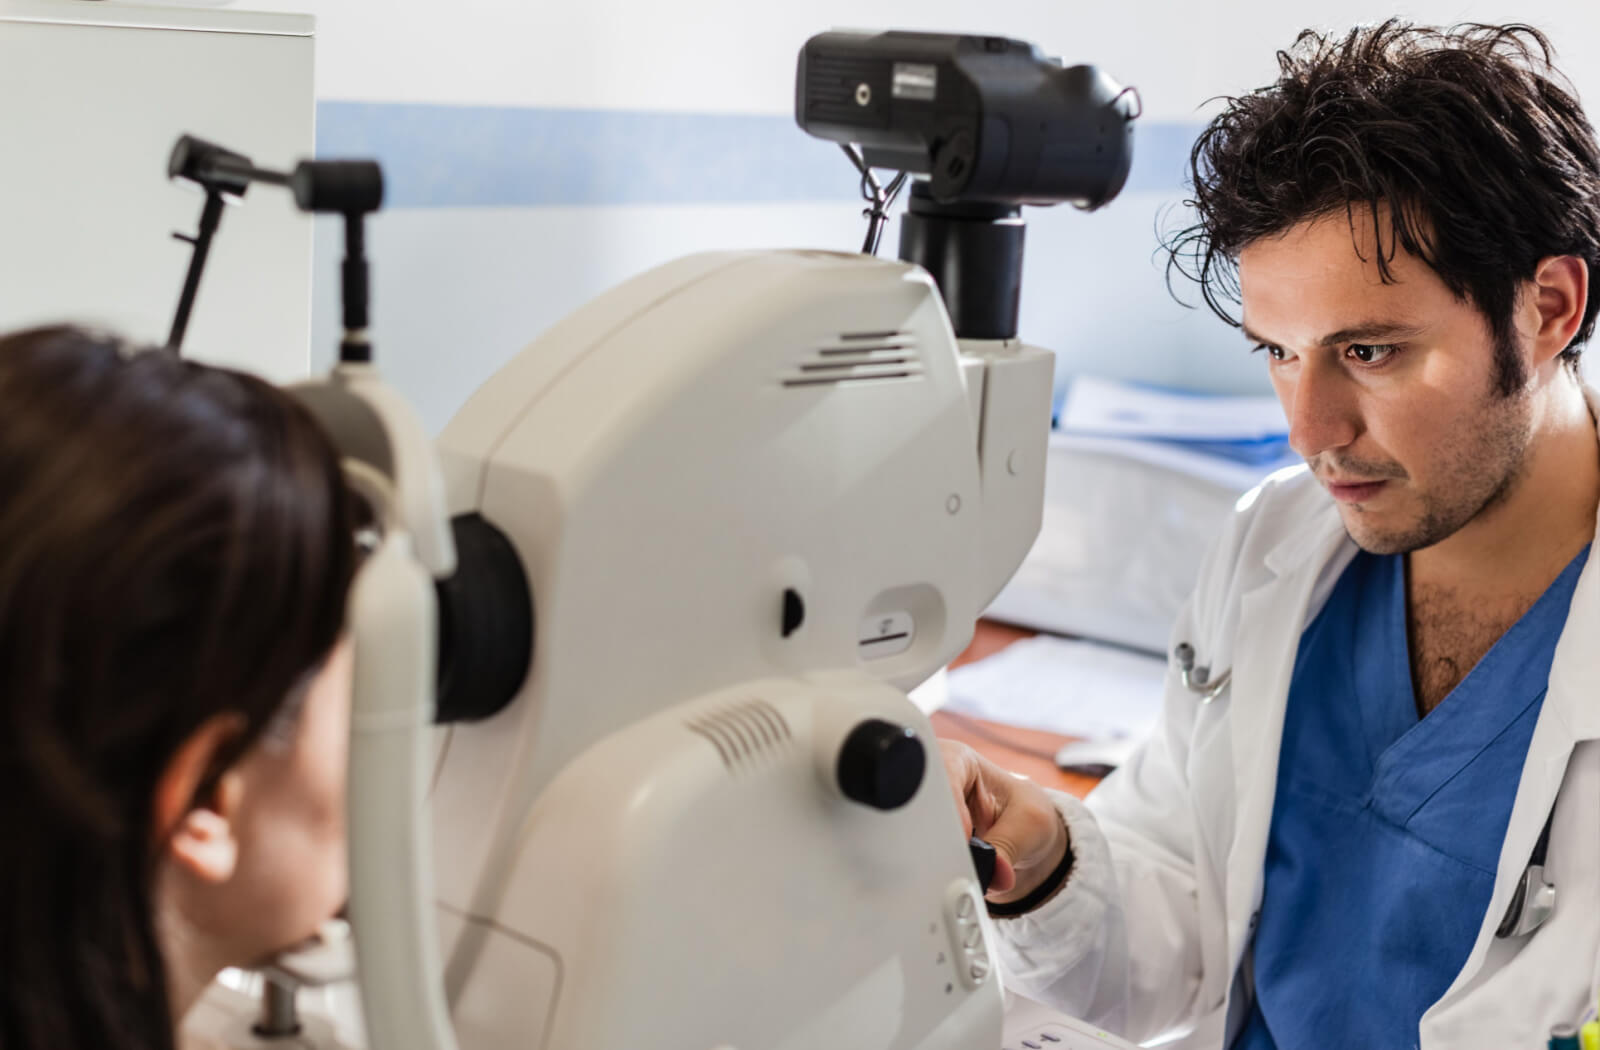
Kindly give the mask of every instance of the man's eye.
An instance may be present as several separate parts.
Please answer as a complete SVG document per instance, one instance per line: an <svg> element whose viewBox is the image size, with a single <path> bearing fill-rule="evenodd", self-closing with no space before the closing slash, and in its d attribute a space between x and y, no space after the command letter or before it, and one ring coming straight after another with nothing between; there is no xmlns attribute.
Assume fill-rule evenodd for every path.
<svg viewBox="0 0 1600 1050"><path fill-rule="evenodd" d="M1280 347L1266 344L1258 344L1252 348L1252 353L1264 352L1271 360L1280 362L1287 359L1287 353Z"/></svg>
<svg viewBox="0 0 1600 1050"><path fill-rule="evenodd" d="M1373 364L1383 361L1398 352L1398 348L1388 344L1352 344L1347 350L1348 355L1364 364Z"/></svg>

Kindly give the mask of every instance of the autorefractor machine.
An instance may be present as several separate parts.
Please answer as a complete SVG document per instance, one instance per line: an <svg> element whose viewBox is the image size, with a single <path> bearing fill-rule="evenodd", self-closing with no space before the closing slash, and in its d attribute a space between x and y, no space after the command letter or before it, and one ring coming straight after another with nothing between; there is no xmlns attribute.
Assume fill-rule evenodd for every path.
<svg viewBox="0 0 1600 1050"><path fill-rule="evenodd" d="M351 914L369 1045L386 1050L649 1048L692 1050L970 1050L1001 1045L1002 1004L978 881L928 721L905 695L964 648L978 615L1020 563L1039 527L1054 358L1015 338L1026 204L1104 205L1127 179L1137 98L1091 66L1065 67L1018 40L914 33L823 33L800 52L795 115L805 131L844 146L870 203L865 252L777 251L694 255L635 277L556 324L483 385L434 443L370 361L361 219L382 200L376 165L315 161L283 175L196 139L179 143L172 172L237 197L255 180L288 184L302 207L346 218L345 336L338 368L297 391L331 429L376 517L376 539L351 596L357 658L351 753ZM897 263L873 257L889 204L911 175Z"/></svg>

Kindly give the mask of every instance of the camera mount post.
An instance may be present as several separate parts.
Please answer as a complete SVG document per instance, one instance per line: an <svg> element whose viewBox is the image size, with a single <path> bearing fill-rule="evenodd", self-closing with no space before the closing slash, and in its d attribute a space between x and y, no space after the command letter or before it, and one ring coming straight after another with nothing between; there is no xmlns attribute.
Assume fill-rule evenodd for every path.
<svg viewBox="0 0 1600 1050"><path fill-rule="evenodd" d="M1009 340L1017 335L1022 273L1025 226L1019 205L984 202L942 202L936 199L926 179L913 182L907 213L902 218L898 258L925 268L938 286L955 333L962 339Z"/></svg>

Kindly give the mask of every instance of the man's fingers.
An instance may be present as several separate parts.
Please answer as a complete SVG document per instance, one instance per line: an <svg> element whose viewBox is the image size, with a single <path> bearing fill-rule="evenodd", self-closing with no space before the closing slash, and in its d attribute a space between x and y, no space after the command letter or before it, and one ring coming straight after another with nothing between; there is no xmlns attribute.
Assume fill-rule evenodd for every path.
<svg viewBox="0 0 1600 1050"><path fill-rule="evenodd" d="M1001 889L998 876L992 884L990 896L993 900L998 895L1020 896L1039 884L1055 865L1065 833L1054 805L1044 791L1028 781L1019 781L995 823L983 836L1010 866L1012 878L1007 889Z"/></svg>
<svg viewBox="0 0 1600 1050"><path fill-rule="evenodd" d="M940 740L941 751L961 822L964 836L981 838L996 848L994 876L988 889L989 895L1009 893L1017 882L1018 840L1015 831L1007 832L1007 808L1011 800L1012 777L1002 769L986 761L968 746L954 741ZM1025 828L1029 822L1013 817L1008 823Z"/></svg>
<svg viewBox="0 0 1600 1050"><path fill-rule="evenodd" d="M976 831L972 794L977 788L981 779L977 757L970 747L954 741L940 740L941 754L965 836L971 838Z"/></svg>

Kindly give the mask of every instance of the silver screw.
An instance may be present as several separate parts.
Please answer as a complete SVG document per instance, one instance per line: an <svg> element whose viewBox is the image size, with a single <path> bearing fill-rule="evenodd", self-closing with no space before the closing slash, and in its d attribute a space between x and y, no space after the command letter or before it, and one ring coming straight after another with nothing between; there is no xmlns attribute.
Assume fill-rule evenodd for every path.
<svg viewBox="0 0 1600 1050"><path fill-rule="evenodd" d="M262 1009L258 1021L252 1028L255 1035L268 1039L296 1036L301 1030L296 1011L296 987L292 984L269 975L264 975Z"/></svg>

